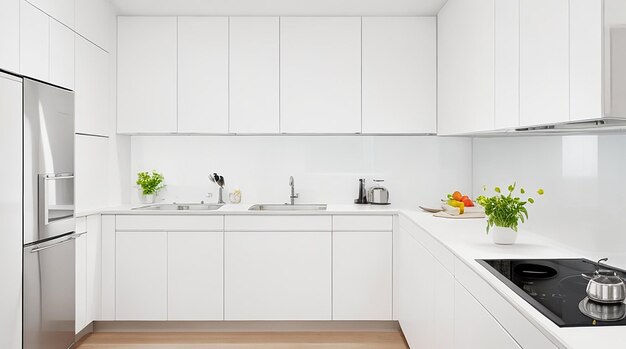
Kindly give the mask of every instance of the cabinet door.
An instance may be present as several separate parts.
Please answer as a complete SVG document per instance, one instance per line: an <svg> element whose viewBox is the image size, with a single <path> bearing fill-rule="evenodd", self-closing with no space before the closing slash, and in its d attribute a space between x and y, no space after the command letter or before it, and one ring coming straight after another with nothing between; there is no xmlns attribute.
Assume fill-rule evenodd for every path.
<svg viewBox="0 0 626 349"><path fill-rule="evenodd" d="M20 0L0 0L0 8L3 8L0 12L0 69L15 72L19 72L19 67L20 59L19 55L20 49Z"/></svg>
<svg viewBox="0 0 626 349"><path fill-rule="evenodd" d="M110 81L108 53L80 36L76 36L76 42L75 62L76 64L75 108L75 126L76 132L94 135L108 136L114 132L114 122L110 112Z"/></svg>
<svg viewBox="0 0 626 349"><path fill-rule="evenodd" d="M20 19L20 71L23 75L48 82L49 74L49 17L45 14L27 2L22 0L21 4Z"/></svg>
<svg viewBox="0 0 626 349"><path fill-rule="evenodd" d="M225 232L225 320L331 320L331 232Z"/></svg>
<svg viewBox="0 0 626 349"><path fill-rule="evenodd" d="M110 2L105 0L76 0L76 31L96 44L109 52L112 52L112 42L114 38L111 33L115 31L116 19L116 15Z"/></svg>
<svg viewBox="0 0 626 349"><path fill-rule="evenodd" d="M525 0L520 2L520 126L528 126L568 121L569 115L569 0Z"/></svg>
<svg viewBox="0 0 626 349"><path fill-rule="evenodd" d="M51 17L70 28L74 28L75 14L75 1L78 3L85 0L26 0L44 12Z"/></svg>
<svg viewBox="0 0 626 349"><path fill-rule="evenodd" d="M0 221L4 230L0 235L0 279L3 283L0 287L0 348L13 349L22 349L22 343L22 246L22 170L22 82L17 78L0 73L0 138L0 161L3 165L4 170L0 184L0 208Z"/></svg>
<svg viewBox="0 0 626 349"><path fill-rule="evenodd" d="M279 133L279 17L231 17L229 21L229 63L230 69L229 92L230 109L229 116L229 131L233 133Z"/></svg>
<svg viewBox="0 0 626 349"><path fill-rule="evenodd" d="M185 133L228 133L228 17L178 17L178 132Z"/></svg>
<svg viewBox="0 0 626 349"><path fill-rule="evenodd" d="M570 0L569 4L570 8L570 43L569 47L570 69L570 120L581 120L595 118L602 116L602 48L603 2L591 0Z"/></svg>
<svg viewBox="0 0 626 349"><path fill-rule="evenodd" d="M495 129L513 128L519 126L519 19L519 0L498 0L494 1L495 9Z"/></svg>
<svg viewBox="0 0 626 349"><path fill-rule="evenodd" d="M445 135L491 130L494 128L494 0L449 0L438 14L438 133Z"/></svg>
<svg viewBox="0 0 626 349"><path fill-rule="evenodd" d="M116 320L167 320L167 232L116 232Z"/></svg>
<svg viewBox="0 0 626 349"><path fill-rule="evenodd" d="M168 237L168 320L223 320L223 232L169 232Z"/></svg>
<svg viewBox="0 0 626 349"><path fill-rule="evenodd" d="M109 142L109 138L80 135L75 135L75 142L76 163L75 174L75 204L77 213L103 208L109 206L108 203L109 192L108 179L109 168L108 164Z"/></svg>
<svg viewBox="0 0 626 349"><path fill-rule="evenodd" d="M74 32L64 25L55 20L50 20L50 34L49 38L50 42L49 55L49 73L50 71L49 81L54 84L73 90L75 81L75 36Z"/></svg>
<svg viewBox="0 0 626 349"><path fill-rule="evenodd" d="M361 133L361 18L323 17L282 17L280 29L280 79L281 83L280 94L281 132L286 133Z"/></svg>
<svg viewBox="0 0 626 349"><path fill-rule="evenodd" d="M455 281L454 300L455 313L454 320L454 341L457 347L461 347L469 349L522 349L517 343L506 331L472 295L459 283Z"/></svg>
<svg viewBox="0 0 626 349"><path fill-rule="evenodd" d="M87 279L86 292L86 320L88 324L94 321L101 320L102 316L102 246L101 219L101 215L91 215L87 217L87 225L86 246L87 250L86 257L86 275Z"/></svg>
<svg viewBox="0 0 626 349"><path fill-rule="evenodd" d="M333 232L333 320L392 320L392 232Z"/></svg>
<svg viewBox="0 0 626 349"><path fill-rule="evenodd" d="M411 347L424 348L455 349L452 334L453 330L454 308L454 276L422 245L402 227L399 231L397 254L397 283L398 287L396 303L397 314L395 314L399 321L407 341Z"/></svg>
<svg viewBox="0 0 626 349"><path fill-rule="evenodd" d="M437 112L436 99L437 80L436 65L436 17L390 17L364 17L362 27L362 77L363 81L362 90L362 123L362 133L436 133Z"/></svg>
<svg viewBox="0 0 626 349"><path fill-rule="evenodd" d="M118 72L117 105L118 109L117 120L119 133L169 133L176 132L177 126L177 19L173 17L118 17Z"/></svg>
<svg viewBox="0 0 626 349"><path fill-rule="evenodd" d="M75 256L76 263L75 276L75 314L76 318L75 327L75 333L79 333L90 321L87 320L87 312L86 308L87 302L87 264L87 235L85 234L76 239ZM76 233L86 233L86 217L81 217L76 219Z"/></svg>

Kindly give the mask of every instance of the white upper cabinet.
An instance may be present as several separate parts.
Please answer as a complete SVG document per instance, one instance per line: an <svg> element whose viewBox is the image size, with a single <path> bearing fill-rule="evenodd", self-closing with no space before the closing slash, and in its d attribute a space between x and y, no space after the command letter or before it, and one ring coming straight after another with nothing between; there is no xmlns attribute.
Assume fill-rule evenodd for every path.
<svg viewBox="0 0 626 349"><path fill-rule="evenodd" d="M280 34L280 85L281 133L360 133L361 127L361 18L327 17L290 17L281 19Z"/></svg>
<svg viewBox="0 0 626 349"><path fill-rule="evenodd" d="M438 14L438 71L439 75L438 88L438 133L445 135L491 130L494 128L494 45L494 0L449 0Z"/></svg>
<svg viewBox="0 0 626 349"><path fill-rule="evenodd" d="M118 102L118 133L171 133L177 131L177 17L118 17L118 86L117 90Z"/></svg>
<svg viewBox="0 0 626 349"><path fill-rule="evenodd" d="M101 135L106 136L111 134L114 128L114 122L110 114L110 94L109 54L105 51L79 36L76 36L75 65L75 126L76 132L94 135Z"/></svg>
<svg viewBox="0 0 626 349"><path fill-rule="evenodd" d="M20 32L20 0L0 0L0 8L2 9L0 12L0 69L15 72L19 72Z"/></svg>
<svg viewBox="0 0 626 349"><path fill-rule="evenodd" d="M569 4L570 8L570 43L569 47L570 63L570 120L583 120L602 116L602 44L603 2L594 0L570 0Z"/></svg>
<svg viewBox="0 0 626 349"><path fill-rule="evenodd" d="M494 128L499 129L510 128L519 126L519 0L498 0L494 2L495 6L495 123Z"/></svg>
<svg viewBox="0 0 626 349"><path fill-rule="evenodd" d="M115 26L116 16L110 2L106 0L76 0L76 31L96 44L109 52L112 52L112 41L114 40Z"/></svg>
<svg viewBox="0 0 626 349"><path fill-rule="evenodd" d="M229 60L230 72L229 89L230 133L279 133L279 17L231 17L229 23Z"/></svg>
<svg viewBox="0 0 626 349"><path fill-rule="evenodd" d="M228 17L178 17L178 133L228 133Z"/></svg>
<svg viewBox="0 0 626 349"><path fill-rule="evenodd" d="M362 25L362 133L436 133L437 98L436 93L437 80L436 21L435 17L389 17L364 17Z"/></svg>
<svg viewBox="0 0 626 349"><path fill-rule="evenodd" d="M49 81L54 84L74 90L75 81L75 33L67 27L51 18L49 25L49 38L50 42L49 55Z"/></svg>
<svg viewBox="0 0 626 349"><path fill-rule="evenodd" d="M22 0L21 4L20 19L20 71L23 75L45 81L48 81L49 75L49 38L49 17L45 14L27 2Z"/></svg>
<svg viewBox="0 0 626 349"><path fill-rule="evenodd" d="M73 29L75 23L75 0L27 0L29 2L36 7L58 21L69 27ZM85 0L76 0L79 3Z"/></svg>
<svg viewBox="0 0 626 349"><path fill-rule="evenodd" d="M568 121L569 117L569 14L569 0L525 0L519 2L520 14L520 122L521 126L529 126Z"/></svg>

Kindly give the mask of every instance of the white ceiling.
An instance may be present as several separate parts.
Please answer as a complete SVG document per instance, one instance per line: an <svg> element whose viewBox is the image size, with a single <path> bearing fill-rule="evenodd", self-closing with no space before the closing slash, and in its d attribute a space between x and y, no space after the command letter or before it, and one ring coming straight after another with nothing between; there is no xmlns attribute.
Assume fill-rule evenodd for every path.
<svg viewBox="0 0 626 349"><path fill-rule="evenodd" d="M207 15L260 16L280 15L285 16L404 16L413 15L418 16L435 15L447 0L111 0L120 15Z"/></svg>

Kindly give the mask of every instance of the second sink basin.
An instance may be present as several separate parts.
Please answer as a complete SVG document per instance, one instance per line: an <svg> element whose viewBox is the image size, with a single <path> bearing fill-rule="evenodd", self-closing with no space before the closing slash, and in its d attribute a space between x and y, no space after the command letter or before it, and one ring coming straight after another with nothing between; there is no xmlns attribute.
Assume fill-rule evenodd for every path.
<svg viewBox="0 0 626 349"><path fill-rule="evenodd" d="M172 204L156 204L134 208L134 210L166 210L170 211L175 210L181 211L182 210L215 210L219 209L222 205L214 204L189 203L188 203L176 203Z"/></svg>
<svg viewBox="0 0 626 349"><path fill-rule="evenodd" d="M254 211L318 211L327 209L327 204L297 204L293 205L287 204L257 204L252 206L247 210Z"/></svg>

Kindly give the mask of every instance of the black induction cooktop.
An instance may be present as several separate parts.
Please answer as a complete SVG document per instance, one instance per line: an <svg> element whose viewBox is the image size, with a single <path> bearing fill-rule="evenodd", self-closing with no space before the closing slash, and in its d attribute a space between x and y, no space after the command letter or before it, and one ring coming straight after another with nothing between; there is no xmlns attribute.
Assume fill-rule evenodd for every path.
<svg viewBox="0 0 626 349"><path fill-rule="evenodd" d="M608 305L594 303L588 306L593 311L585 313L581 309L581 302L586 299L586 288L588 281L582 274L592 274L596 269L598 264L586 259L535 259L519 260L476 260L483 266L530 304L560 327L605 326L626 326L626 319L622 316L618 315L608 320L599 314L626 314L626 304ZM625 271L602 264L602 269L614 270L617 274L622 276L626 275Z"/></svg>

